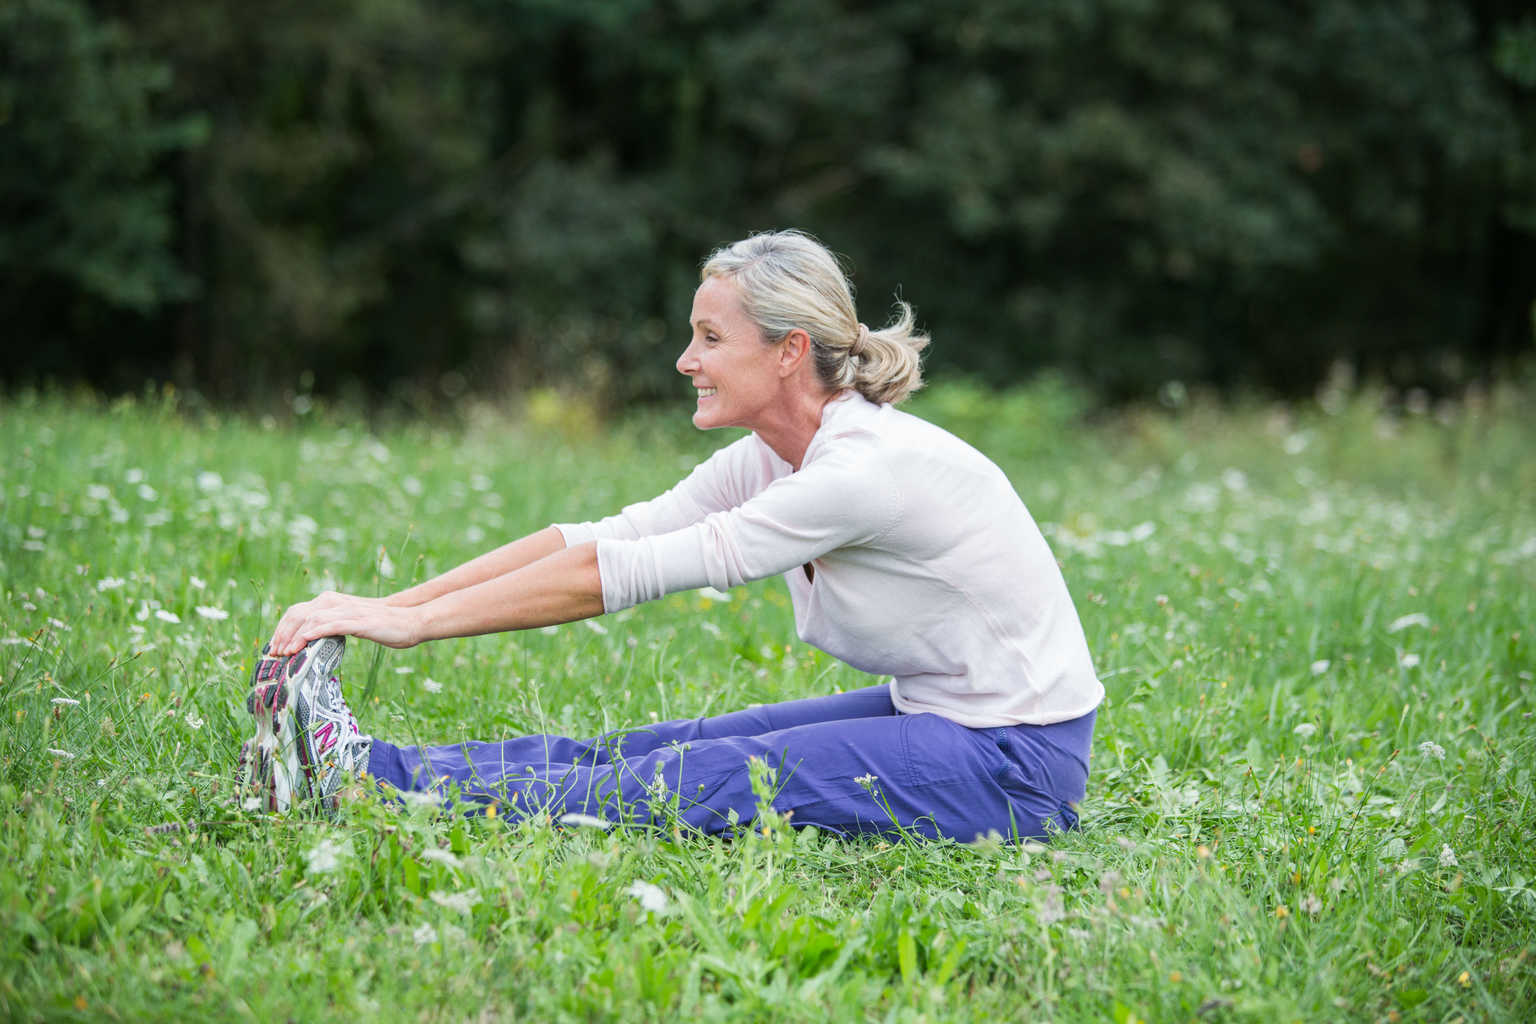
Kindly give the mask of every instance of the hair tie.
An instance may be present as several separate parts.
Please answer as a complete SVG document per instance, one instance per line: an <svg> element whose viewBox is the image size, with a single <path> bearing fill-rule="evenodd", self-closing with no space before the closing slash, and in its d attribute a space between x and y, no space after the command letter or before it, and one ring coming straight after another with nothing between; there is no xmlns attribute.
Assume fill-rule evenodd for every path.
<svg viewBox="0 0 1536 1024"><path fill-rule="evenodd" d="M867 348L871 333L867 325L861 322L858 326L856 337L850 348L850 356L859 357L863 355Z"/></svg>

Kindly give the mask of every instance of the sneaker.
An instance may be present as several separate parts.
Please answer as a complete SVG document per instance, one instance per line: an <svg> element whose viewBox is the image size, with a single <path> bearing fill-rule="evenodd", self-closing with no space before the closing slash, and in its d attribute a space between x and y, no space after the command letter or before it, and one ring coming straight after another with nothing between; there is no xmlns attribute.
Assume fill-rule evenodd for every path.
<svg viewBox="0 0 1536 1024"><path fill-rule="evenodd" d="M252 675L252 689L247 699L247 709L256 721L256 736L241 745L236 770L236 792L248 809L285 810L291 801L291 790L286 777L280 799L274 772L278 730L282 729L282 721L274 715L280 704L286 704L288 691L284 681L290 658L270 655L270 644L264 644Z"/></svg>
<svg viewBox="0 0 1536 1024"><path fill-rule="evenodd" d="M268 811L285 811L298 802L313 801L328 812L338 808L342 790L349 780L366 769L372 738L361 733L333 672L344 652L344 637L323 637L289 658L272 657L265 646L253 674L253 687L246 704L257 725L256 737L242 747L239 772L244 785Z"/></svg>

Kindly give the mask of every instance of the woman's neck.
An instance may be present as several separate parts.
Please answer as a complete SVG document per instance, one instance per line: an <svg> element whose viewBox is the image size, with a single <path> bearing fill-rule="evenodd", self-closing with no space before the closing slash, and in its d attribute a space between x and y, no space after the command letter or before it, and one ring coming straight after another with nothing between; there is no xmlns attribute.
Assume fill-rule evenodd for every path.
<svg viewBox="0 0 1536 1024"><path fill-rule="evenodd" d="M817 391L801 393L774 409L774 415L752 428L754 433L797 472L801 467L806 452L821 424L825 408L840 392Z"/></svg>

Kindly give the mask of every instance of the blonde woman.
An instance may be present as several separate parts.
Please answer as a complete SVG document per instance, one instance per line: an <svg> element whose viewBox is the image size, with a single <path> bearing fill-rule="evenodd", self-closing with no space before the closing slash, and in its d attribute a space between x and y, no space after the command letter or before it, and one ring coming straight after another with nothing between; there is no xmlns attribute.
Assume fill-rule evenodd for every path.
<svg viewBox="0 0 1536 1024"><path fill-rule="evenodd" d="M580 814L628 824L653 821L659 799L674 800L683 823L709 834L755 814L749 762L760 758L776 771L774 806L794 823L848 834L894 830L967 841L992 832L1011 839L1040 838L1076 826L1075 804L1084 794L1096 709L1103 696L1073 603L1046 541L1003 472L958 438L895 407L921 383L919 352L927 343L904 302L890 326L873 331L859 321L849 284L832 253L804 233L787 231L754 235L714 252L704 263L690 318L691 336L676 365L697 391L693 420L698 428L743 427L752 433L716 452L668 492L597 522L550 526L386 599L327 593L286 610L257 669L248 707L257 721L257 737L243 750L244 779L275 809L303 799L334 804L348 776L363 771L400 791L431 790L498 806L503 816ZM667 594L708 585L721 590L775 575L785 578L800 638L884 682L860 690L657 724L586 740L543 735L431 747L395 746L360 732L334 675L347 635L402 648L432 640L531 628L611 613Z"/></svg>

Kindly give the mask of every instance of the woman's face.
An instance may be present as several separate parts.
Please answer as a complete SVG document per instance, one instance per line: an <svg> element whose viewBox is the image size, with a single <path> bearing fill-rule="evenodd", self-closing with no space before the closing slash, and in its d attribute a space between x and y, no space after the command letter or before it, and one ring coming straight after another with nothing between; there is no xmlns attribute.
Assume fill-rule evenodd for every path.
<svg viewBox="0 0 1536 1024"><path fill-rule="evenodd" d="M735 283L728 278L710 277L701 284L695 294L691 316L692 340L677 361L677 369L691 380L697 392L697 405L692 420L699 429L733 426L755 429L765 413L779 397L786 381L780 371L780 344L767 344L761 331L747 316Z"/></svg>

